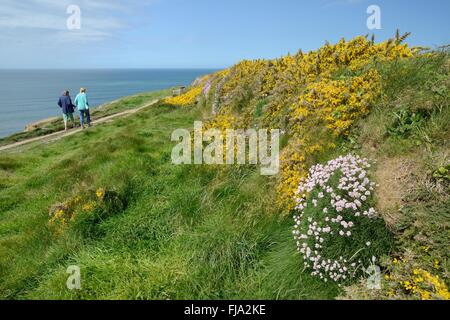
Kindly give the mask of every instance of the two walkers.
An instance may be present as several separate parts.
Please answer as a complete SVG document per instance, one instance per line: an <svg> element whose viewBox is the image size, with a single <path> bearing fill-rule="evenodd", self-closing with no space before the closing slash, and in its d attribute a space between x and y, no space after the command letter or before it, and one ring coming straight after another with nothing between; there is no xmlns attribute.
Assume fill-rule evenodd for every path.
<svg viewBox="0 0 450 320"><path fill-rule="evenodd" d="M76 126L73 114L77 108L80 113L80 118L81 128L84 129L85 125L91 126L91 121L90 117L89 104L85 88L81 88L79 93L76 97L73 104L68 90L64 91L58 102L59 107L62 109L63 116L65 128L66 132L68 129L68 121L72 122L72 126L74 127Z"/></svg>

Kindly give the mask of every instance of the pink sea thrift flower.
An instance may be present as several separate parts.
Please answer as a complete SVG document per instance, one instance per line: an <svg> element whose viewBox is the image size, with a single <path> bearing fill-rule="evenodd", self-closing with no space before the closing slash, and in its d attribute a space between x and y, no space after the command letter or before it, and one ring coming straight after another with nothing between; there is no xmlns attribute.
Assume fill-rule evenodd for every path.
<svg viewBox="0 0 450 320"><path fill-rule="evenodd" d="M311 269L311 274L327 281L331 280L337 282L353 277L357 270L361 265L361 260L357 263L350 261L350 257L341 257L337 260L322 257L322 250L327 247L329 241L333 241L333 235L351 238L354 233L358 231L358 219L370 219L376 217L378 212L373 208L368 208L367 202L376 184L369 180L367 170L370 166L367 160L353 155L346 155L330 161L326 165L318 164L310 168L308 178L302 178L295 199L297 203L296 209L298 213L294 216L295 224L293 234L297 244L298 250L303 256L305 267ZM329 184L329 180L337 173L341 174L336 191ZM318 190L317 199L311 199L312 206L307 206L307 196L314 190ZM302 223L305 213L308 217L307 229L300 233L300 228L305 227ZM314 221L311 215L319 206L324 208L314 214ZM330 200L325 200L325 194L330 196ZM371 242L367 242L365 246L370 247Z"/></svg>

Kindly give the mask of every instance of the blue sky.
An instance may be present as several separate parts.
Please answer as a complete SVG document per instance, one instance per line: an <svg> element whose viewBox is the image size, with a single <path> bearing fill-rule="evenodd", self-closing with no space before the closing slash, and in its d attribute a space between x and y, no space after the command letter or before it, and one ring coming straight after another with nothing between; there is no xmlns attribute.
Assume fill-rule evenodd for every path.
<svg viewBox="0 0 450 320"><path fill-rule="evenodd" d="M223 68L244 59L278 57L301 49L305 51L318 48L327 40L333 43L343 37L348 38L371 32L366 25L368 6L374 4L380 6L382 30L374 30L378 41L392 36L396 29L413 32L409 42L413 45L436 46L450 43L450 1L445 0L282 0L77 0L0 0L0 68ZM65 12L70 4L78 5L81 10L81 30L68 30L65 24L70 15Z"/></svg>

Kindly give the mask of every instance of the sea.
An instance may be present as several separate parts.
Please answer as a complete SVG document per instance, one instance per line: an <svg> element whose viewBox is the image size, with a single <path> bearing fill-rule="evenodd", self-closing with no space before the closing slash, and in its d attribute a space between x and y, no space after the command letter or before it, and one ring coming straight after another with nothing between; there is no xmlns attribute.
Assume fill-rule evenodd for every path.
<svg viewBox="0 0 450 320"><path fill-rule="evenodd" d="M179 86L186 86L192 83L197 77L218 71L211 69L135 69L131 70L116 69L112 70L0 70L0 139L14 133L23 131L28 124L47 118L62 115L57 102L63 90L68 89L73 99L81 87L87 88L90 105L95 107L122 97L145 92L154 91Z"/></svg>

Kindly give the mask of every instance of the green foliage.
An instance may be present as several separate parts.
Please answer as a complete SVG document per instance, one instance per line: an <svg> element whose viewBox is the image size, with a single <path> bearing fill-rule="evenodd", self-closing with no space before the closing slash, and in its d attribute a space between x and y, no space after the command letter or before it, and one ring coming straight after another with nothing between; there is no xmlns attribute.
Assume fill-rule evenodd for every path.
<svg viewBox="0 0 450 320"><path fill-rule="evenodd" d="M447 166L442 166L437 169L433 172L433 177L437 179L439 179L450 180L450 165L445 165Z"/></svg>
<svg viewBox="0 0 450 320"><path fill-rule="evenodd" d="M254 114L255 119L260 118L263 114L264 109L268 103L268 100L266 99L262 99L264 100L259 101L256 106Z"/></svg>
<svg viewBox="0 0 450 320"><path fill-rule="evenodd" d="M424 122L427 116L423 112L421 113L412 112L411 110L407 109L401 109L393 113L395 120L393 124L387 129L389 135L394 136L408 137L413 131L419 128Z"/></svg>

